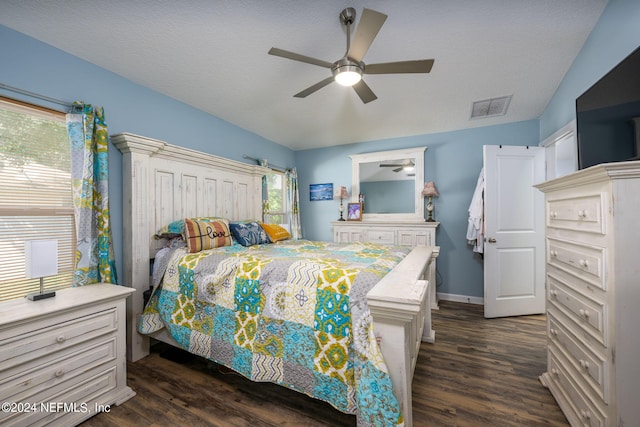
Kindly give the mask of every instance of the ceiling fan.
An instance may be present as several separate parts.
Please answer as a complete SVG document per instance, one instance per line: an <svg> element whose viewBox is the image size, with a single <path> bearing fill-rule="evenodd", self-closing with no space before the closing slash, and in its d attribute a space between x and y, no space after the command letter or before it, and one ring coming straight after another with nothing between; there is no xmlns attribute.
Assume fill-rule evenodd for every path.
<svg viewBox="0 0 640 427"><path fill-rule="evenodd" d="M393 172L399 172L403 170L408 171L408 172L413 171L415 167L415 163L413 161L409 160L404 162L400 164L380 164L379 167L394 167Z"/></svg>
<svg viewBox="0 0 640 427"><path fill-rule="evenodd" d="M303 98L326 86L334 81L344 86L352 86L364 104L373 101L378 98L362 79L363 74L429 73L434 63L433 59L416 60L371 64L364 64L363 58L387 18L385 14L372 10L364 8L360 21L355 31L353 45L350 40L351 24L355 21L356 11L350 7L343 10L339 16L340 22L346 27L347 43L347 50L343 57L332 63L276 48L271 48L268 53L277 56L327 68L331 70L333 75L294 95L294 97Z"/></svg>

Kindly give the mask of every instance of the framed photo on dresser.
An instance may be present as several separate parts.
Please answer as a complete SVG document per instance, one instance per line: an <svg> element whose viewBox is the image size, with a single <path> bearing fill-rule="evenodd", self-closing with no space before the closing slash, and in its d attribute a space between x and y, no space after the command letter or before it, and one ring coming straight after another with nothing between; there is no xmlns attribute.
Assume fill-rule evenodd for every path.
<svg viewBox="0 0 640 427"><path fill-rule="evenodd" d="M348 203L347 216L347 221L361 221L362 219L362 203Z"/></svg>

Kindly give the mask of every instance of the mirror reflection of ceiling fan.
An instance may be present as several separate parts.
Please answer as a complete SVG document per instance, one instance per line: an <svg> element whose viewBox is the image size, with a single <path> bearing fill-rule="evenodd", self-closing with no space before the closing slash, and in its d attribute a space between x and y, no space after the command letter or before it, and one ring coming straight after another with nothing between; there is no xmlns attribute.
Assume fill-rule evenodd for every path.
<svg viewBox="0 0 640 427"><path fill-rule="evenodd" d="M294 95L294 97L304 98L335 81L344 86L352 86L364 104L373 101L378 98L362 79L363 74L429 73L434 63L433 59L414 60L371 64L364 64L363 59L386 19L387 15L368 9L364 8L358 25L355 31L353 43L351 45L351 25L355 22L356 12L354 8L349 7L343 10L339 16L341 24L346 27L347 43L347 50L344 56L333 63L299 54L274 47L270 49L269 54L330 69L332 75Z"/></svg>
<svg viewBox="0 0 640 427"><path fill-rule="evenodd" d="M413 172L415 167L414 161L408 160L398 164L380 164L379 167L394 167L393 172L399 172L403 170L407 171L408 172ZM411 175L412 174L408 175L412 176L416 174Z"/></svg>

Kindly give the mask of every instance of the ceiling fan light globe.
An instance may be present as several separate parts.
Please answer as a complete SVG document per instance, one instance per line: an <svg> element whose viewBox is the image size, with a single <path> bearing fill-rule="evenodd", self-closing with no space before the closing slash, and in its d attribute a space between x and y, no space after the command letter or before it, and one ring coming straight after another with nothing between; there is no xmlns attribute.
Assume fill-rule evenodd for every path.
<svg viewBox="0 0 640 427"><path fill-rule="evenodd" d="M339 84L343 86L352 86L359 82L362 78L362 71L359 67L351 65L346 65L336 68L333 73L335 81Z"/></svg>

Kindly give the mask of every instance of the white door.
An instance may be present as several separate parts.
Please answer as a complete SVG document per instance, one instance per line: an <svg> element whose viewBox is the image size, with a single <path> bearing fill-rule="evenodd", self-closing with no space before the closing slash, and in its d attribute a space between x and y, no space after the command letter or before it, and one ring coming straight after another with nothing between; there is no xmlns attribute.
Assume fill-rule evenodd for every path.
<svg viewBox="0 0 640 427"><path fill-rule="evenodd" d="M545 289L544 268L545 258L544 235L544 198L542 193L532 186L545 180L544 147L504 146L484 146L484 163L485 185L484 203L485 209L484 220L485 226L484 263L484 312L486 318L545 313Z"/></svg>

